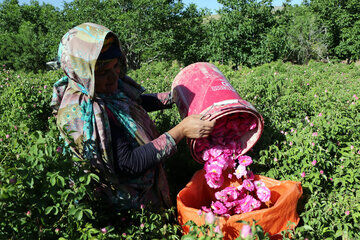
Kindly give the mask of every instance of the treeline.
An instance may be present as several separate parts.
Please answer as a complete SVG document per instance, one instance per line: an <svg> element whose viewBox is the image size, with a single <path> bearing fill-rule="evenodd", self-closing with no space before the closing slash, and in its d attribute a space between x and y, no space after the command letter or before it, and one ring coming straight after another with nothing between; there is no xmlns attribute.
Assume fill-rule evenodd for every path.
<svg viewBox="0 0 360 240"><path fill-rule="evenodd" d="M69 29L84 22L94 22L106 26L117 34L122 44L130 67L137 70L142 63L157 60L177 60L182 63L187 64L198 61L219 61L236 67L240 65L254 66L280 59L302 64L312 59L327 61L347 60L349 62L358 60L360 56L360 4L355 0L305 0L303 4L293 6L287 3L279 10L275 10L270 0L218 0L223 6L215 17L209 11L198 8L194 5L185 6L181 0L75 0L70 3L64 3L64 8L60 9L48 4L40 4L36 0L27 5L20 5L18 0L5 0L0 5L0 63L16 70L36 71L46 69L46 63L56 57L58 45L61 38Z"/></svg>

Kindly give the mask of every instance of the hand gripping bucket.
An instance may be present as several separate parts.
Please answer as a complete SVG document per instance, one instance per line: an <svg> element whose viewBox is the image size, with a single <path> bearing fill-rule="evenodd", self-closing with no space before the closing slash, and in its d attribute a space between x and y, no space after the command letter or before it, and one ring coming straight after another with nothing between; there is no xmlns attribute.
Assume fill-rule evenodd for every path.
<svg viewBox="0 0 360 240"><path fill-rule="evenodd" d="M244 154L253 147L260 137L262 133L264 124L262 117L250 103L242 99L225 77L215 65L204 62L199 62L190 65L181 70L176 76L172 85L172 93L180 114L182 118L195 114L202 114L204 119L214 119L218 120L225 117L236 114L243 114L244 116L254 118L257 123L257 127L241 136L241 143L243 149L240 155ZM187 139L193 158L200 163L204 163L200 155L199 157L196 150L198 139Z"/></svg>

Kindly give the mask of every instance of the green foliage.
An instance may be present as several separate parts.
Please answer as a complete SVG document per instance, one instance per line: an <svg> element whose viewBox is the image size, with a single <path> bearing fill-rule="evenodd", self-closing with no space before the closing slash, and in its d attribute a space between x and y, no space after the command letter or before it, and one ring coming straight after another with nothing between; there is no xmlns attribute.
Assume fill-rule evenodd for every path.
<svg viewBox="0 0 360 240"><path fill-rule="evenodd" d="M298 210L301 221L293 233L294 239L339 239L343 236L353 239L359 238L360 206L358 200L360 192L359 184L360 174L358 167L360 159L360 118L359 114L360 68L352 64L328 64L311 61L304 67L278 61L253 68L241 67L234 71L233 66L215 63L243 98L255 106L265 119L265 128L261 138L250 153L254 160L253 172L276 179L300 181L304 191ZM177 224L173 209L156 211L147 208L117 215L94 195L94 185L98 178L89 171L87 164L72 156L61 140L49 107L51 96L51 85L63 75L59 70L37 74L11 71L4 67L0 71L0 217L0 238L49 239L143 239L144 235L151 238L180 239L181 233ZM183 66L175 62L152 62L128 74L146 87L148 92L159 92L169 90L173 79ZM202 167L192 159L184 140L178 147L178 152L165 162L173 199L189 180L194 172ZM171 109L152 113L160 132L166 131L181 121L175 106ZM261 228L253 231L261 234Z"/></svg>
<svg viewBox="0 0 360 240"><path fill-rule="evenodd" d="M0 239L118 239L123 237L123 233L127 234L128 239L143 239L145 235L159 238L174 239L179 239L179 228L175 223L174 209L168 209L157 211L146 208L141 211L133 211L126 213L115 214L113 209L108 209L101 199L96 198L96 188L94 184L98 181L98 177L89 171L88 163L81 161L72 155L61 139L49 106L52 95L52 85L63 74L59 71L53 71L39 74L16 72L7 69L4 65L0 72L0 214L1 218L0 227ZM136 227L144 224L140 230Z"/></svg>
<svg viewBox="0 0 360 240"><path fill-rule="evenodd" d="M84 22L92 22L104 25L117 34L125 52L128 64L133 69L139 68L141 64L158 60L169 60L178 59L187 63L204 59L199 53L206 35L202 22L205 12L196 10L195 4L185 8L181 1L149 0L116 1L84 0L76 0L69 3L64 3L64 9L60 10L46 4L40 5L36 0L27 5L21 5L15 0L7 0L0 4L0 47L0 63L12 68L36 71L47 68L45 63L56 57L58 44L62 36L70 29Z"/></svg>
<svg viewBox="0 0 360 240"><path fill-rule="evenodd" d="M360 162L359 130L360 126L358 93L360 92L359 77L359 67L353 66L324 64L310 61L308 66L298 66L276 62L272 64L267 64L255 69L242 69L236 73L228 66L220 66L221 71L229 78L242 97L253 103L265 118L265 130L260 140L253 149L252 155L257 161L254 167L255 172L276 179L301 181L304 189L304 195L299 207L303 223L296 230L296 239L304 238L315 239L325 238L336 239L344 232L351 239L358 238L359 215L356 213L360 206L356 201L360 192L360 185L356 183L360 177L360 173L356 165ZM305 178L301 177L301 173L305 173Z"/></svg>
<svg viewBox="0 0 360 240"><path fill-rule="evenodd" d="M136 0L126 1L76 0L64 4L64 9L58 9L49 4L40 5L38 1L20 5L17 0L5 0L0 5L0 64L5 64L10 68L36 72L46 68L46 63L56 57L58 44L62 36L71 28L85 22L94 22L106 26L117 34L123 47L130 69L139 69L143 64L158 61L176 60L185 64L200 61L218 61L236 66L255 66L280 59L300 63L305 63L312 59L326 61L345 59L351 62L359 59L359 34L360 9L356 0L336 1L313 0L298 6L291 6L286 2L283 9L275 11L270 0L245 0L241 1L229 0L219 1L223 6L216 17L210 15L209 11L199 9L193 4L186 6L179 0Z"/></svg>
<svg viewBox="0 0 360 240"><path fill-rule="evenodd" d="M141 64L151 62L155 60L165 60L180 59L186 62L189 62L200 59L197 55L201 46L200 42L205 38L201 23L204 13L197 10L193 4L185 8L181 1L147 0L117 1L81 0L66 3L63 12L66 17L65 30L84 22L94 22L106 26L117 34L125 52L128 64L130 68L135 69L139 68Z"/></svg>
<svg viewBox="0 0 360 240"><path fill-rule="evenodd" d="M55 57L54 53L59 41L61 32L61 26L57 24L61 21L61 14L52 5L44 4L40 6L38 2L34 1L29 5L20 6L17 0L5 0L0 6L0 62L10 68L37 71L46 68L46 62Z"/></svg>
<svg viewBox="0 0 360 240"><path fill-rule="evenodd" d="M326 37L327 29L318 24L317 17L315 14L310 11L310 9L304 6L292 7L286 6L284 14L290 14L290 22L283 26L286 30L286 36L287 36L285 48L285 59L289 59L297 62L301 64L306 63L311 59L322 60L326 60L328 57L328 46L326 42Z"/></svg>
<svg viewBox="0 0 360 240"><path fill-rule="evenodd" d="M209 26L210 41L209 45L205 46L206 51L212 52L210 59L227 63L234 63L235 66L242 65L258 65L264 62L262 58L266 58L265 54L265 49L261 49L262 47L261 41L262 39L270 29L274 21L274 16L272 13L271 1L264 0L264 1L249 0L243 1L224 0L219 2L225 6L218 12L221 16L219 20L213 20L209 22L210 28Z"/></svg>
<svg viewBox="0 0 360 240"><path fill-rule="evenodd" d="M338 57L341 59L346 59L350 62L359 59L359 55L357 50L355 50L358 46L359 37L358 36L358 28L360 17L360 9L358 1L354 0L336 0L332 1L318 0L312 0L310 5L311 10L318 16L318 21L327 29L329 50L331 55Z"/></svg>
<svg viewBox="0 0 360 240"><path fill-rule="evenodd" d="M207 223L201 226L197 226L193 221L188 221L185 225L189 227L189 233L185 235L180 239L185 240L193 240L197 239L202 240L211 240L213 239L218 240L223 239L223 235L219 229L216 229L217 224L215 223L209 224L211 223Z"/></svg>
<svg viewBox="0 0 360 240"><path fill-rule="evenodd" d="M193 221L188 221L185 225L189 226L190 229L188 234L184 235L181 240L193 240L197 239L206 240L219 239L223 239L223 234L218 232L220 231L217 228L217 224L216 222L212 224L207 223L201 226L197 226ZM256 222L251 223L244 221L238 221L246 225L250 226L250 231L245 234L245 230L243 234L241 229L239 230L240 236L235 240L270 240L269 234L265 233L261 226L257 225L256 226ZM283 235L283 239L288 239L287 231L284 231Z"/></svg>

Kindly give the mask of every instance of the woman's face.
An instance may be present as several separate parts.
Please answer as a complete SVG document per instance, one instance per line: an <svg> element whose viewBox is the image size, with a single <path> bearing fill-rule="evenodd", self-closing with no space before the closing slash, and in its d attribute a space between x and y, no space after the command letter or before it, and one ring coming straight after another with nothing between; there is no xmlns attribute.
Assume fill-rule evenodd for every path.
<svg viewBox="0 0 360 240"><path fill-rule="evenodd" d="M120 66L119 61L118 59L114 59L99 69L95 71L95 92L98 93L113 93L117 90L118 86L118 82L120 71Z"/></svg>

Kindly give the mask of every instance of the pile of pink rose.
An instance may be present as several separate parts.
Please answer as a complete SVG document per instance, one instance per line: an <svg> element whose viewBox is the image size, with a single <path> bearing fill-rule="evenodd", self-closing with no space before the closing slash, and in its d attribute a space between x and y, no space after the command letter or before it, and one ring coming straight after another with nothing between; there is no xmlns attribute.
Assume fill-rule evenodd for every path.
<svg viewBox="0 0 360 240"><path fill-rule="evenodd" d="M231 178L235 177L243 183L237 187L230 186L215 192L215 197L216 201L212 201L211 206L203 206L202 209L205 212L211 212L220 216L229 216L253 211L261 208L270 198L270 191L261 180L255 181L254 174L248 169L253 162L250 156L241 155L245 146L241 146L241 137L249 131L256 130L257 126L257 120L249 114L234 114L218 119L213 131L210 137L198 140L196 143L196 149L198 156L201 156L204 162L205 178L208 186L214 189L221 188L225 178Z"/></svg>

